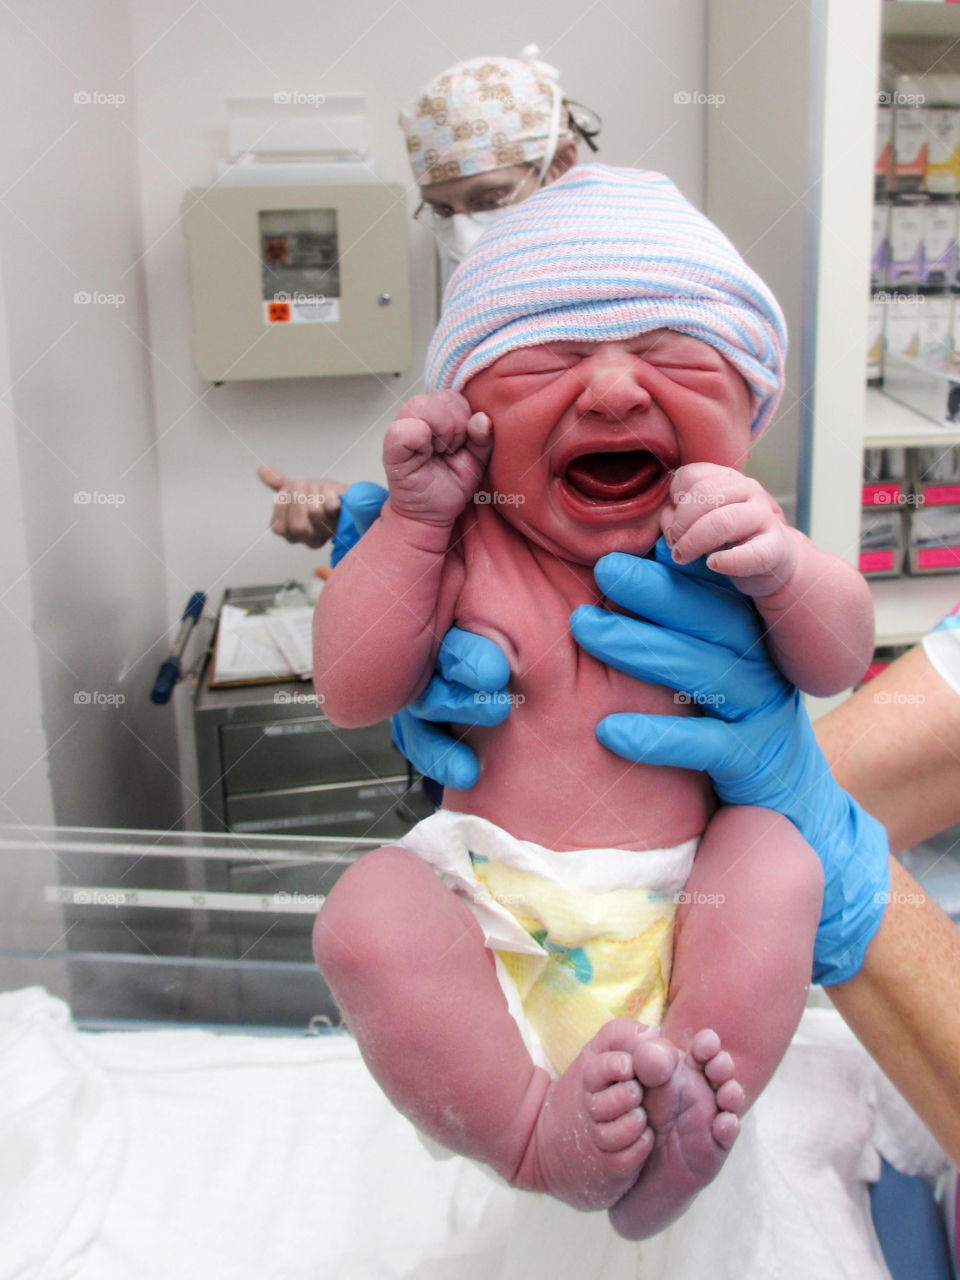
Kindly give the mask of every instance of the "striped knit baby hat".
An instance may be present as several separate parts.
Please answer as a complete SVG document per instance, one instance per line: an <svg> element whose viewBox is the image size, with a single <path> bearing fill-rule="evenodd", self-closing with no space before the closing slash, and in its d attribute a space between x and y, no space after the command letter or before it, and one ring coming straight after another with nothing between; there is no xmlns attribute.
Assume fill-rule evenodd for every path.
<svg viewBox="0 0 960 1280"><path fill-rule="evenodd" d="M679 331L715 347L741 373L754 395L753 436L759 436L769 423L782 393L786 332L782 314L771 292L717 228L685 199L667 176L654 172L591 165L579 166L507 212L486 231L452 277L445 294L441 318L427 353L426 388L463 388L470 378L511 350L556 341L610 341L628 339L661 327Z"/></svg>

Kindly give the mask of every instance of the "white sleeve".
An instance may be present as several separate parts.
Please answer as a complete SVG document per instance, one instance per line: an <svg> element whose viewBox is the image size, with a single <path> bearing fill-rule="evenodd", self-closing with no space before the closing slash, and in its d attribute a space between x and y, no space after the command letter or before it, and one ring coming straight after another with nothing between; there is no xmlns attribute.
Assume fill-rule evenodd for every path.
<svg viewBox="0 0 960 1280"><path fill-rule="evenodd" d="M956 610L950 614L935 628L923 638L922 644L928 660L937 672L956 693L960 694L960 604Z"/></svg>

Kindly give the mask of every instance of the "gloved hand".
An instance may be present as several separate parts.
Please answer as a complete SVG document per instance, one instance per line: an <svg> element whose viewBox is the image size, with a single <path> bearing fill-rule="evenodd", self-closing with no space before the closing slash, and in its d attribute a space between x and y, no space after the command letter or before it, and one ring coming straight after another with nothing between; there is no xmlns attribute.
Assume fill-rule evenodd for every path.
<svg viewBox="0 0 960 1280"><path fill-rule="evenodd" d="M594 568L597 584L609 599L650 621L627 617L592 606L581 606L571 617L571 632L581 645L600 660L651 683L666 685L687 695L705 711L704 717L616 714L602 719L596 732L601 744L631 761L704 770L711 775L718 797L725 803L761 806L780 812L790 819L822 860L825 879L824 904L814 952L814 981L838 983L856 974L889 896L888 849L885 829L835 783L795 689L786 682L766 655L759 619L748 600L700 561L682 568L675 566L663 539L657 545L655 562L617 553L603 557Z"/></svg>
<svg viewBox="0 0 960 1280"><path fill-rule="evenodd" d="M449 722L465 725L493 726L504 721L511 707L504 688L509 677L509 663L495 642L454 627L449 630L438 653L438 673L415 701L392 718L393 740L398 748L420 773L456 790L467 790L477 782L478 766L473 751L437 726ZM359 541L378 515L388 495L384 487L368 482L357 482L342 495L340 522L335 536L331 557L334 566Z"/></svg>

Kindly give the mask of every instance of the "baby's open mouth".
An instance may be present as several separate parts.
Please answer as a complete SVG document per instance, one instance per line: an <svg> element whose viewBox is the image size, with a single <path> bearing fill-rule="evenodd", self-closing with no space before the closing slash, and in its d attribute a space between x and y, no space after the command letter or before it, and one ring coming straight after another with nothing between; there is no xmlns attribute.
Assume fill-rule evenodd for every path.
<svg viewBox="0 0 960 1280"><path fill-rule="evenodd" d="M622 502L636 497L660 480L664 473L664 466L654 454L645 450L585 453L576 457L568 464L564 477L568 485L582 497L595 502Z"/></svg>

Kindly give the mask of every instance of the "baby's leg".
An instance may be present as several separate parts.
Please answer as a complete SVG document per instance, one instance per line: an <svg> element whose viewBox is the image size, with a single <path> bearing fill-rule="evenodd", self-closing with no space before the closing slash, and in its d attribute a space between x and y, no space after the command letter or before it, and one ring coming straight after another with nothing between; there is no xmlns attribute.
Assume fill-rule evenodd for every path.
<svg viewBox="0 0 960 1280"><path fill-rule="evenodd" d="M608 1208L628 1190L652 1147L638 1079L661 1085L674 1071L678 1052L661 1040L658 1031L624 1018L607 1024L557 1081L533 1064L506 1003L480 929L471 912L415 854L401 848L386 848L364 856L342 875L319 913L314 932L314 952L319 966L358 1043L369 1069L396 1106L424 1132L452 1150L485 1162L516 1186L550 1193L582 1209Z"/></svg>
<svg viewBox="0 0 960 1280"><path fill-rule="evenodd" d="M787 1048L804 1007L811 974L813 941L821 911L823 882L819 860L793 826L782 816L760 808L729 807L718 811L704 834L677 918L669 1008L661 1032L683 1054L670 1081L664 1087L645 1090L644 1106L655 1137L654 1149L632 1189L610 1212L615 1229L629 1238L640 1238L662 1230L718 1172L739 1130L738 1118L762 1091Z"/></svg>

